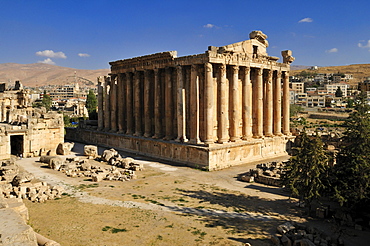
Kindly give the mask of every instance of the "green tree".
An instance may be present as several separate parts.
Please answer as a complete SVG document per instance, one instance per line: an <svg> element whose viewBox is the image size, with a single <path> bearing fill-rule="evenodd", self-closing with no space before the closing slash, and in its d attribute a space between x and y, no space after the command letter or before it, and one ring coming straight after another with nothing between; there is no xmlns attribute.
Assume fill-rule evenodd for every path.
<svg viewBox="0 0 370 246"><path fill-rule="evenodd" d="M336 91L335 94L336 97L343 97L343 93L340 87L338 86Z"/></svg>
<svg viewBox="0 0 370 246"><path fill-rule="evenodd" d="M290 117L297 116L298 113L304 110L303 109L300 105L298 105L294 104L290 104Z"/></svg>
<svg viewBox="0 0 370 246"><path fill-rule="evenodd" d="M337 156L337 163L334 167L334 173L335 177L334 186L334 196L340 204L352 209L369 203L370 199L370 107L367 102L367 98L366 93L360 93L355 100L355 110L350 115L346 122L347 128L342 139L343 146Z"/></svg>
<svg viewBox="0 0 370 246"><path fill-rule="evenodd" d="M52 103L52 99L51 99L50 95L47 94L45 90L44 91L43 96L41 104L41 106L45 107L47 111L49 111L51 107Z"/></svg>
<svg viewBox="0 0 370 246"><path fill-rule="evenodd" d="M347 108L353 108L354 104L354 100L350 98L348 98L347 101Z"/></svg>
<svg viewBox="0 0 370 246"><path fill-rule="evenodd" d="M309 137L305 131L299 136L298 143L298 147L296 147L293 155L285 168L285 173L283 176L283 181L287 188L289 188L292 194L299 197L300 201L304 201L308 207L309 213L311 210L311 202L321 196L325 190L326 186L325 185L327 177L328 164L328 158L324 150L322 141L316 132L316 136Z"/></svg>
<svg viewBox="0 0 370 246"><path fill-rule="evenodd" d="M86 103L86 107L88 111L89 117L89 119L97 119L97 99L95 93L90 89L88 94L87 96Z"/></svg>

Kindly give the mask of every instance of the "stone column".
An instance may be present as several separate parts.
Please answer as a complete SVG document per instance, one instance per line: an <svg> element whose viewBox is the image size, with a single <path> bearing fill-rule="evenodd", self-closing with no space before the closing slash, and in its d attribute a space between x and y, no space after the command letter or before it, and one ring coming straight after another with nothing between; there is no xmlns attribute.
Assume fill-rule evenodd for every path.
<svg viewBox="0 0 370 246"><path fill-rule="evenodd" d="M242 123L243 121L242 128L242 140L246 140L252 137L252 86L250 78L250 67L246 67L243 69L244 75L243 73L242 90Z"/></svg>
<svg viewBox="0 0 370 246"><path fill-rule="evenodd" d="M272 136L273 122L273 100L272 81L273 70L268 70L267 73L268 73L266 79L265 84L266 82L266 95L265 104L266 102L265 108L266 112L265 113L264 132L264 135L270 137Z"/></svg>
<svg viewBox="0 0 370 246"><path fill-rule="evenodd" d="M176 67L177 73L177 125L178 123L177 129L178 133L177 134L176 142L186 142L188 141L186 137L186 110L185 102L186 104L185 95L184 81L183 74L183 68L180 64Z"/></svg>
<svg viewBox="0 0 370 246"><path fill-rule="evenodd" d="M290 135L290 126L289 109L290 105L289 98L289 71L285 71L284 73L283 82L283 134L288 135Z"/></svg>
<svg viewBox="0 0 370 246"><path fill-rule="evenodd" d="M239 96L239 80L238 82L239 67L237 66L231 66L232 76L231 75L230 88L230 103L231 101L230 110L230 141L235 142L240 139L240 135L239 128L240 119Z"/></svg>
<svg viewBox="0 0 370 246"><path fill-rule="evenodd" d="M159 69L154 69L154 111L155 131L155 136L154 134L153 138L160 138L162 137L162 133L161 114L160 107L162 106L160 102L162 97L160 81L159 73Z"/></svg>
<svg viewBox="0 0 370 246"><path fill-rule="evenodd" d="M151 137L152 135L151 127L150 108L150 72L149 70L145 70L144 73L144 137Z"/></svg>
<svg viewBox="0 0 370 246"><path fill-rule="evenodd" d="M173 104L172 89L171 72L172 72L170 67L165 68L165 135L164 140L169 140L173 139L173 124L174 120L173 111Z"/></svg>
<svg viewBox="0 0 370 246"><path fill-rule="evenodd" d="M100 76L99 76L97 80L98 80L98 130L101 131L104 129L104 114L103 116L104 108L104 101L103 103L104 97L104 77ZM1 120L1 116L0 117L0 122ZM1 111L0 113L1 114Z"/></svg>
<svg viewBox="0 0 370 246"><path fill-rule="evenodd" d="M134 77L134 111L135 127L135 131L134 136L141 136L142 134L142 128L141 124L142 119L141 104L141 87L140 89L141 83L141 73L140 71L136 71Z"/></svg>
<svg viewBox="0 0 370 246"><path fill-rule="evenodd" d="M104 107L105 109L103 114L104 116L104 131L109 131L110 129L111 114L110 111L110 94L111 92L110 77L105 76L107 77L104 77L105 81L104 94Z"/></svg>
<svg viewBox="0 0 370 246"><path fill-rule="evenodd" d="M0 118L0 122L4 122L6 119L6 110L5 103L4 101L1 103L0 116L1 114Z"/></svg>
<svg viewBox="0 0 370 246"><path fill-rule="evenodd" d="M126 74L126 122L126 134L128 135L132 135L133 133L133 89L133 78L132 73L128 72Z"/></svg>
<svg viewBox="0 0 370 246"><path fill-rule="evenodd" d="M263 137L263 69L261 68L257 68L256 70L257 74L256 83L256 106L255 110L256 116L256 132L254 137L259 138Z"/></svg>
<svg viewBox="0 0 370 246"><path fill-rule="evenodd" d="M227 127L228 115L228 92L227 79L226 68L226 64L221 64L219 68L220 75L219 76L219 91L220 95L219 100L219 108L220 108L218 120L218 143L225 143L229 141L229 136Z"/></svg>
<svg viewBox="0 0 370 246"><path fill-rule="evenodd" d="M204 143L208 145L214 143L215 141L213 132L214 126L214 90L213 71L213 67L211 63L205 63L205 131L206 131Z"/></svg>
<svg viewBox="0 0 370 246"><path fill-rule="evenodd" d="M191 74L190 79L191 77L190 86L190 138L190 143L196 144L200 143L199 134L199 78L197 65L191 65Z"/></svg>
<svg viewBox="0 0 370 246"><path fill-rule="evenodd" d="M116 75L112 75L111 78L111 91L110 96L111 108L110 106L111 112L111 119L110 124L111 122L111 127L110 132L116 132L117 130L117 77Z"/></svg>
<svg viewBox="0 0 370 246"><path fill-rule="evenodd" d="M124 92L124 76L123 74L119 74L117 80L117 87L118 91L117 96L118 114L117 121L118 129L118 133L121 134L123 133L124 121L124 108L125 102L124 104L125 99Z"/></svg>
<svg viewBox="0 0 370 246"><path fill-rule="evenodd" d="M274 80L274 135L280 136L281 135L281 71L277 71L276 76Z"/></svg>

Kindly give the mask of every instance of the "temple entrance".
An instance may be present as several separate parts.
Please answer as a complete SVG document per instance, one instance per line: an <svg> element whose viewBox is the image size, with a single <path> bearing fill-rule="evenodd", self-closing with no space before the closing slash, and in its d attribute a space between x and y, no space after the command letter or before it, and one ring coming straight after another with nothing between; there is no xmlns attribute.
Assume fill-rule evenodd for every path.
<svg viewBox="0 0 370 246"><path fill-rule="evenodd" d="M12 135L11 137L10 135L11 152L12 155L14 155L18 156L23 153L24 136L22 135Z"/></svg>

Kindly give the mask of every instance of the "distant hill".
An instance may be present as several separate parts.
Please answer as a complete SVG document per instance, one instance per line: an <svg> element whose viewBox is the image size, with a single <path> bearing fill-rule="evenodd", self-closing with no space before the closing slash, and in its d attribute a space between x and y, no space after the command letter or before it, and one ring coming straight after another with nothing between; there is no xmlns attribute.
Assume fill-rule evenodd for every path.
<svg viewBox="0 0 370 246"><path fill-rule="evenodd" d="M295 70L291 69L290 75L296 75L303 71L309 71L315 73L339 73L352 74L353 76L353 81L350 82L350 84L356 84L359 82L363 81L366 77L370 77L370 64L352 64L354 65L338 66L320 67L319 66L317 70L309 70L305 69Z"/></svg>
<svg viewBox="0 0 370 246"><path fill-rule="evenodd" d="M77 82L84 84L88 86L93 86L97 84L97 77L107 75L110 71L109 69L89 70L75 69L40 63L26 64L9 63L0 64L0 82L5 82L9 83L9 81L12 86L16 80L20 80L24 86L37 86L67 84L71 84Z"/></svg>
<svg viewBox="0 0 370 246"><path fill-rule="evenodd" d="M307 69L313 66L296 65L291 65L290 69L292 70L290 71L298 70L302 70Z"/></svg>

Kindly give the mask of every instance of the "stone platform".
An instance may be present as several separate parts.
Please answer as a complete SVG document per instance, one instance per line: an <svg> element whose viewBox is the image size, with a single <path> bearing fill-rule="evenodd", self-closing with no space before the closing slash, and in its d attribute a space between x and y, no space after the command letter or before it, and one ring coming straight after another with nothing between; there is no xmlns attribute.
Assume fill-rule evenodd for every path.
<svg viewBox="0 0 370 246"><path fill-rule="evenodd" d="M109 148L113 148L135 154L186 165L191 167L203 169L211 171L248 163L287 155L286 149L290 148L290 140L294 137L284 136L267 137L258 139L251 139L247 141L231 142L223 144L197 145L175 142L177 141L169 141L119 134L79 128L66 128L66 140L98 145Z"/></svg>

